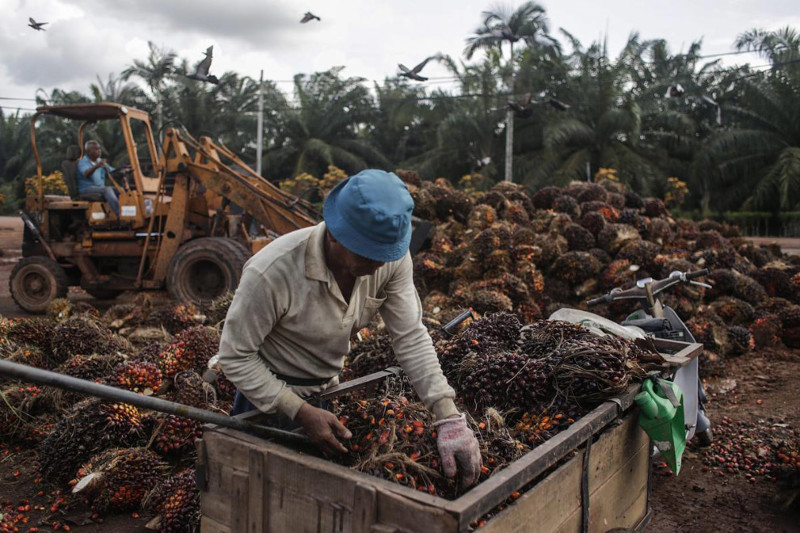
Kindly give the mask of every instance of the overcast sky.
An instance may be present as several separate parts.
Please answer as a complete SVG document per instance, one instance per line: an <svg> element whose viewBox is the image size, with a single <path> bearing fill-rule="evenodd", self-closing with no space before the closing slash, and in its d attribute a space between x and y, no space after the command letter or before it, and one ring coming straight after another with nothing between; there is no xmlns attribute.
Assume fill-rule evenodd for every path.
<svg viewBox="0 0 800 533"><path fill-rule="evenodd" d="M34 97L37 88L87 91L98 75L105 80L110 73L118 74L135 59L146 59L148 40L175 51L194 65L208 46L214 44L213 74L230 70L256 78L262 68L266 79L290 80L294 74L325 70L336 65L346 65L345 74L375 80L395 75L398 61L410 66L438 51L460 58L465 40L481 23L481 12L498 4L491 0L229 0L0 0L0 97ZM737 35L753 26L774 29L788 25L800 28L799 0L564 0L540 2L546 8L553 33L562 26L587 45L607 33L610 50L616 54L632 31L639 31L643 39L666 38L673 52L685 50L693 40L703 38L703 54L729 52ZM28 17L49 22L44 33L27 27ZM726 65L748 60L757 65L764 60L745 56L725 58ZM300 25L299 20L308 9L323 20ZM429 65L424 72L431 77L447 75L440 65ZM0 105L33 107L33 102L1 100ZM289 83L278 83L283 90L292 89ZM506 3L517 7L519 0Z"/></svg>

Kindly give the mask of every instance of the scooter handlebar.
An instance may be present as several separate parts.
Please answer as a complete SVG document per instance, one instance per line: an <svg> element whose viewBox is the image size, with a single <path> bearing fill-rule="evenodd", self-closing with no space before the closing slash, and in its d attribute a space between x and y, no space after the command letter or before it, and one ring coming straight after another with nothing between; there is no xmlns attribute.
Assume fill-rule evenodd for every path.
<svg viewBox="0 0 800 533"><path fill-rule="evenodd" d="M706 276L710 273L708 269L702 269L700 270L688 273L685 274L685 278L688 280L692 280L701 277Z"/></svg>
<svg viewBox="0 0 800 533"><path fill-rule="evenodd" d="M596 298L587 301L587 306L591 307L594 306L611 301L611 294L606 294L606 295Z"/></svg>

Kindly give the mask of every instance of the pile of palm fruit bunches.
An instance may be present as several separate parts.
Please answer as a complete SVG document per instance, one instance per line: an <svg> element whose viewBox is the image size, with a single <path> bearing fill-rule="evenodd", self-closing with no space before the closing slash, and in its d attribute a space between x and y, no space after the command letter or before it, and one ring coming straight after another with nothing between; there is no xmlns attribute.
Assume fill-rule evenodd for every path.
<svg viewBox="0 0 800 533"><path fill-rule="evenodd" d="M446 180L422 181L415 172L398 171L415 201L415 216L434 222L430 246L414 256L415 280L443 369L482 446L483 480L568 426L603 400L617 395L642 376L655 355L650 348L614 338L596 337L577 325L542 320L561 307L585 307L584 301L647 276L664 277L674 270L710 269L711 290L679 284L662 295L706 347L700 366L704 376L725 374L725 361L753 349L800 348L800 261L770 246L758 247L741 238L737 228L710 221L697 222L672 218L661 200L642 198L615 180L543 188L533 193L504 182L485 192L464 192ZM191 478L195 440L203 434L200 423L82 396L53 388L1 380L0 439L37 448L42 477L62 489L64 498L79 498L101 514L142 509L160 517L161 531L182 531L198 523L198 493ZM230 409L234 388L221 371L215 384L206 383L201 376L210 358L215 354L231 294L202 309L186 304L155 306L145 296L101 313L86 303L55 300L45 317L0 319L0 358L224 413ZM442 476L431 418L405 380L394 378L368 397L356 394L338 399L335 412L354 435L343 464L426 492L451 498L459 495L458 485ZM378 323L354 337L344 379L356 378L396 364L389 338ZM591 310L618 322L633 310L631 302L598 305ZM441 332L441 326L469 307L474 315L449 337Z"/></svg>

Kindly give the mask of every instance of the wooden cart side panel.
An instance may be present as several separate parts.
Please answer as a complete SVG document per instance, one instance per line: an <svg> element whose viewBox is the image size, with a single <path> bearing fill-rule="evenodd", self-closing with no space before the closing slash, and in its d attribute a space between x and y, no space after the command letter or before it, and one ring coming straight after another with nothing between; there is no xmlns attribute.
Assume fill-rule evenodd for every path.
<svg viewBox="0 0 800 533"><path fill-rule="evenodd" d="M580 514L581 502L581 478L583 459L581 455L577 455L537 484L529 491L521 495L519 499L480 529L481 533L516 533L532 531L547 533L554 531L561 531L565 533L579 533L581 528Z"/></svg>
<svg viewBox="0 0 800 533"><path fill-rule="evenodd" d="M591 493L590 504L590 532L602 532L615 528L632 528L644 518L647 510L647 490L649 462L649 444L645 444L601 486L594 488L590 488Z"/></svg>
<svg viewBox="0 0 800 533"><path fill-rule="evenodd" d="M219 523L205 515L201 516L200 525L200 531L203 533L232 533L230 528L227 526Z"/></svg>
<svg viewBox="0 0 800 533"><path fill-rule="evenodd" d="M604 532L615 527L633 527L646 515L649 460L649 440L644 432L638 427L638 414L632 411L620 424L605 431L592 446L589 462L589 503L590 531ZM584 455L580 454L570 460L549 475L488 523L481 531L488 533L535 531L545 533L556 532L571 533L580 531L582 524L581 480Z"/></svg>
<svg viewBox="0 0 800 533"><path fill-rule="evenodd" d="M396 531L406 533L453 533L458 531L458 519L444 510L415 502L393 492L378 490L377 507L377 522L381 525L394 527Z"/></svg>

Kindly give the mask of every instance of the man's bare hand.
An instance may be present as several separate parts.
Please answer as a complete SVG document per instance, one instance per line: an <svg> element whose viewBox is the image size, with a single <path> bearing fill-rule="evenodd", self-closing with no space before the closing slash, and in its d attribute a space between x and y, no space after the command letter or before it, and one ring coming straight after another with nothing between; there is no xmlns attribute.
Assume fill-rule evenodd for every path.
<svg viewBox="0 0 800 533"><path fill-rule="evenodd" d="M340 423L336 416L327 410L316 408L305 402L296 415L294 420L299 422L303 427L310 440L323 451L332 455L336 454L347 453L347 449L337 438L350 439L353 435L344 425Z"/></svg>

